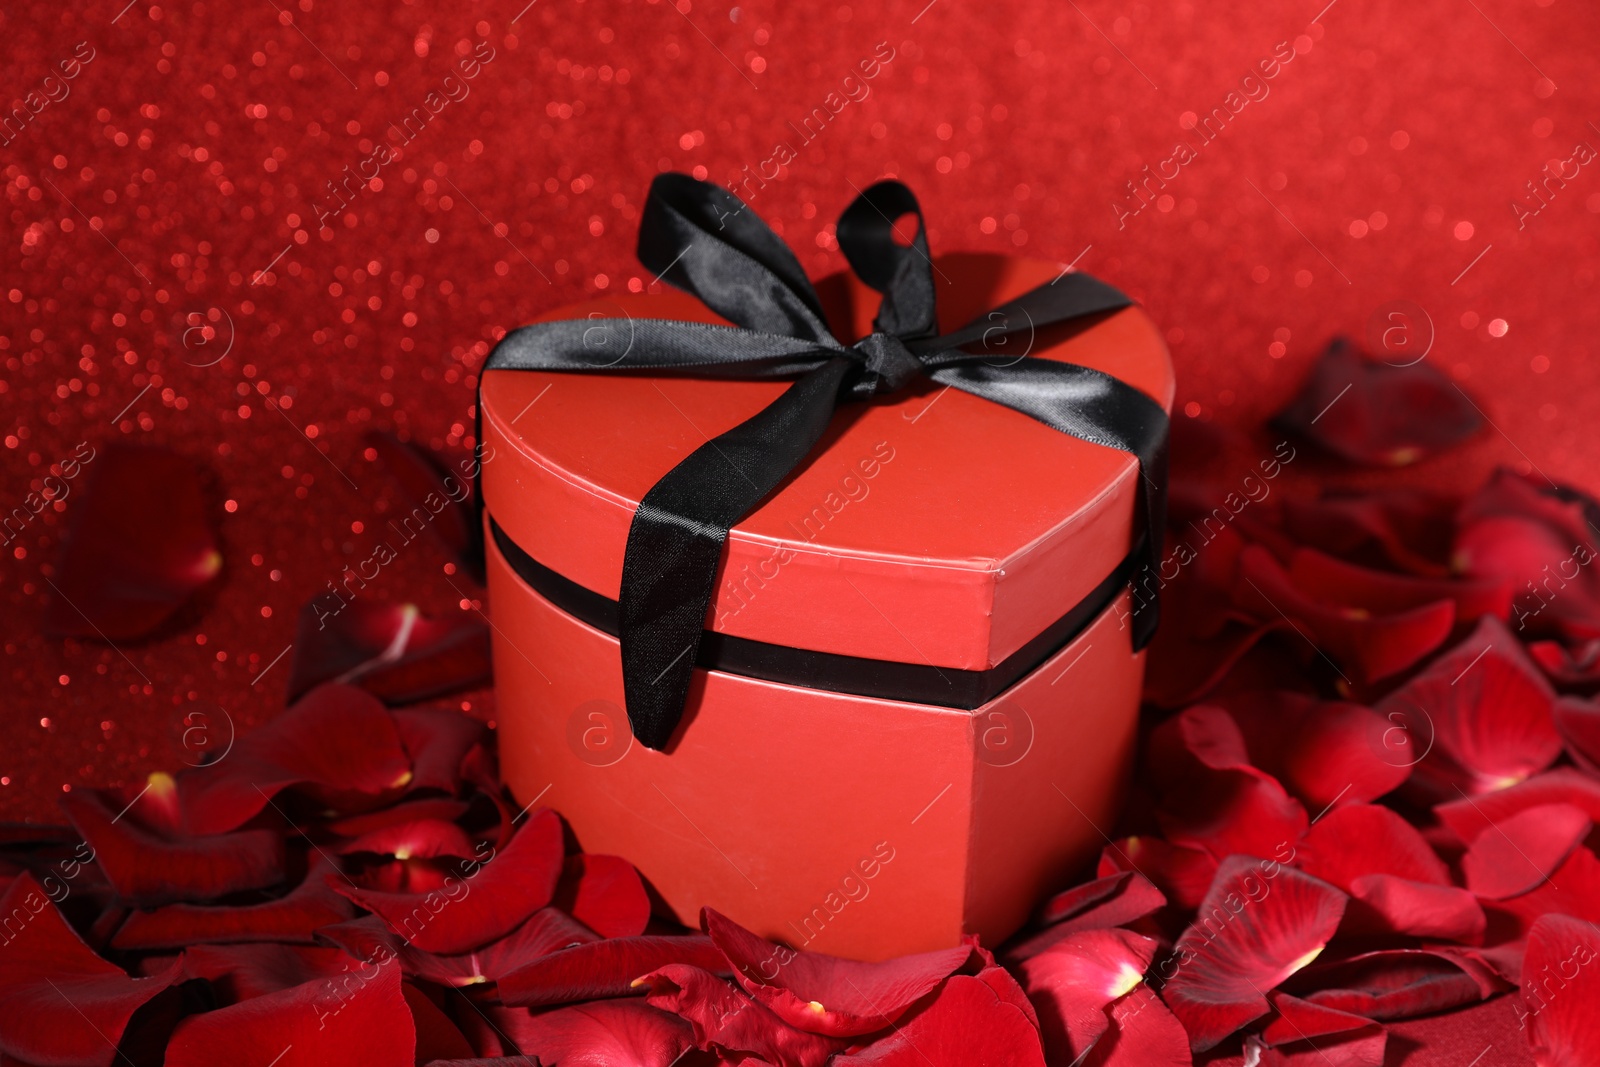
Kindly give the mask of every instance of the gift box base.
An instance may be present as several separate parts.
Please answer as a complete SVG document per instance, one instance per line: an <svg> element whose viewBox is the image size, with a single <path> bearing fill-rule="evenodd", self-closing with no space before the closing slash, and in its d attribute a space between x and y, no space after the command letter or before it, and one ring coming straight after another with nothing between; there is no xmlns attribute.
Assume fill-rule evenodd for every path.
<svg viewBox="0 0 1600 1067"><path fill-rule="evenodd" d="M562 813L584 851L622 856L634 863L678 921L693 928L706 905L764 936L804 949L871 961L950 946L972 933L993 947L1020 927L1043 898L1073 881L1108 838L1133 756L1143 659L1131 650L1126 592L1071 642L1001 696L974 710L904 703L785 685L713 671L696 671L685 721L666 752L633 743L626 720L617 640L561 611L526 585L489 539L502 772L520 803L546 805Z"/></svg>

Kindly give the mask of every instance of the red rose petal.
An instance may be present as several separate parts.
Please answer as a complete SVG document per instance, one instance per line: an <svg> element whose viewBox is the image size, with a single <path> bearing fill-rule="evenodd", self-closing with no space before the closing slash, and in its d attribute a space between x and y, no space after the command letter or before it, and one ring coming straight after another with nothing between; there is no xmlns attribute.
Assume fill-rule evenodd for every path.
<svg viewBox="0 0 1600 1067"><path fill-rule="evenodd" d="M831 1067L970 1067L975 1064L1004 1064L1008 1067L1043 1067L1045 1062L1038 1033L1024 1012L997 995L990 985L976 977L956 975L947 979L931 1002L906 1019L891 1032L860 1051L833 1059Z"/></svg>
<svg viewBox="0 0 1600 1067"><path fill-rule="evenodd" d="M232 751L218 762L184 772L177 780L187 826L192 833L209 834L234 829L259 813L279 791L293 786L335 811L369 809L407 785L413 776L392 717L375 698L361 690L343 685L327 685L317 688L275 718L237 740Z"/></svg>
<svg viewBox="0 0 1600 1067"><path fill-rule="evenodd" d="M1246 1048L1259 1052L1259 1063L1265 1067L1382 1067L1385 1059L1387 1033L1382 1026L1364 1018L1279 993L1268 995L1276 1015L1258 1036L1247 1039Z"/></svg>
<svg viewBox="0 0 1600 1067"><path fill-rule="evenodd" d="M93 848L99 866L123 901L145 904L212 899L229 893L272 886L284 879L285 850L282 835L273 830L255 830L163 841L112 809L93 790L78 790L61 796L61 805L85 841Z"/></svg>
<svg viewBox="0 0 1600 1067"><path fill-rule="evenodd" d="M781 1067L818 1067L849 1043L844 1039L826 1037L794 1028L726 980L706 970L674 963L641 977L637 983L647 990L646 1003L687 1020L692 1027L697 1048L740 1059L748 1055Z"/></svg>
<svg viewBox="0 0 1600 1067"><path fill-rule="evenodd" d="M416 948L391 931L380 917L372 916L319 929L318 938L338 946L355 959L371 961L398 958L405 973L443 986L460 987L492 982L540 958L595 940L596 936L556 908L543 908L505 937L464 954L436 954Z"/></svg>
<svg viewBox="0 0 1600 1067"><path fill-rule="evenodd" d="M1393 934L1474 944L1483 942L1487 921L1484 911L1473 894L1463 888L1424 883L1382 874L1355 877L1348 890L1352 898L1344 931L1353 934Z"/></svg>
<svg viewBox="0 0 1600 1067"><path fill-rule="evenodd" d="M317 685L330 682L359 686L389 704L410 704L485 684L490 680L490 628L480 615L461 613L438 620L424 616L415 605L345 599L336 591L315 598L300 612L290 666L288 694L292 702Z"/></svg>
<svg viewBox="0 0 1600 1067"><path fill-rule="evenodd" d="M1557 640L1532 641L1526 646L1529 654L1558 690L1592 696L1600 687L1600 639L1593 639L1571 648Z"/></svg>
<svg viewBox="0 0 1600 1067"><path fill-rule="evenodd" d="M43 1067L95 1064L109 1066L118 1057L116 1046L137 1010L181 979L182 963L175 961L151 977L131 978L121 969L98 957L72 930L34 877L24 873L16 877L0 899L0 915L6 916L0 958L0 1053Z"/></svg>
<svg viewBox="0 0 1600 1067"><path fill-rule="evenodd" d="M1587 1067L1600 1062L1600 1028L1594 1023L1600 1013L1600 935L1592 922L1554 914L1541 917L1530 930L1521 988L1523 1010L1520 1014L1536 1060L1543 1067Z"/></svg>
<svg viewBox="0 0 1600 1067"><path fill-rule="evenodd" d="M1600 524L1600 507L1592 497L1570 486L1553 485L1541 477L1523 476L1502 468L1462 509L1453 553L1458 569L1469 576L1505 579L1516 594L1510 618L1519 636L1556 635L1576 644L1600 638L1600 577L1595 568L1594 528Z"/></svg>
<svg viewBox="0 0 1600 1067"><path fill-rule="evenodd" d="M255 1063L286 1067L320 1067L331 1064L360 1064L364 1067L412 1067L416 1038L410 1011L401 990L399 966L389 965L351 971L345 980L335 983L323 978L250 999L231 1006L189 1017L179 1024L168 1045L164 1067L211 1067L223 1063Z"/></svg>
<svg viewBox="0 0 1600 1067"><path fill-rule="evenodd" d="M1269 692L1230 697L1219 702L1238 723L1242 736L1248 740L1250 762L1270 774L1312 811L1323 812L1335 805L1371 801L1394 790L1409 777L1412 759L1392 723L1365 706L1342 701L1323 701L1291 692Z"/></svg>
<svg viewBox="0 0 1600 1067"><path fill-rule="evenodd" d="M346 920L354 913L350 903L329 888L326 879L336 871L329 861L323 861L311 869L301 884L283 897L258 904L237 906L178 903L150 911L131 911L111 940L112 947L124 950L178 948L188 945L267 941L310 944L318 928Z"/></svg>
<svg viewBox="0 0 1600 1067"><path fill-rule="evenodd" d="M1571 697L1563 697L1554 704L1552 711L1555 724L1568 752L1576 763L1591 774L1600 774L1600 703Z"/></svg>
<svg viewBox="0 0 1600 1067"><path fill-rule="evenodd" d="M1486 617L1466 639L1379 704L1377 711L1403 724L1420 743L1431 738L1432 744L1413 771L1413 781L1440 797L1455 797L1457 788L1470 796L1506 788L1547 767L1561 752L1561 740L1552 720L1555 693L1502 622Z"/></svg>
<svg viewBox="0 0 1600 1067"><path fill-rule="evenodd" d="M1399 366L1364 357L1347 339L1337 338L1329 344L1298 396L1272 420L1274 425L1315 444L1335 456L1353 463L1376 466L1404 466L1463 442L1485 426L1477 407L1444 374L1428 363Z"/></svg>
<svg viewBox="0 0 1600 1067"><path fill-rule="evenodd" d="M217 576L223 565L197 467L191 460L164 447L106 444L92 462L80 501L75 502L43 622L44 632L51 636L118 642L146 636L172 617L194 594Z"/></svg>
<svg viewBox="0 0 1600 1067"><path fill-rule="evenodd" d="M1295 864L1308 873L1344 890L1361 875L1383 874L1436 885L1451 885L1448 869L1418 831L1393 810L1379 805L1364 804L1335 809L1319 819L1296 846Z"/></svg>
<svg viewBox="0 0 1600 1067"><path fill-rule="evenodd" d="M1135 871L1124 871L1102 877L1056 895L1041 910L1041 922L1048 924L1047 928L1011 946L1006 952L1008 960L1017 961L1029 958L1077 931L1105 929L1131 924L1165 906L1166 898L1147 878Z"/></svg>
<svg viewBox="0 0 1600 1067"><path fill-rule="evenodd" d="M459 1029L429 995L412 982L402 982L402 993L410 1011L416 1034L415 1062L428 1063L439 1060L456 1060L474 1055L475 1050Z"/></svg>
<svg viewBox="0 0 1600 1067"><path fill-rule="evenodd" d="M482 532L469 500L473 490L472 459L458 462L453 471L450 463L431 450L412 442L406 442L387 432L371 431L363 439L399 486L409 508L397 521L398 538L402 544L410 542L426 528L469 573L481 576Z"/></svg>
<svg viewBox="0 0 1600 1067"><path fill-rule="evenodd" d="M454 822L469 809L468 802L448 797L423 797L381 809L332 820L322 825L331 833L348 837L357 837L405 823L433 819Z"/></svg>
<svg viewBox="0 0 1600 1067"><path fill-rule="evenodd" d="M378 829L343 844L336 849L339 854L368 853L391 856L403 861L415 858L452 857L467 858L475 855L471 838L456 823L434 819L423 819Z"/></svg>
<svg viewBox="0 0 1600 1067"><path fill-rule="evenodd" d="M1443 577L1450 573L1449 560L1459 500L1412 489L1396 489L1354 494L1332 492L1313 502L1287 498L1282 503L1284 529L1294 541L1351 562L1424 576Z"/></svg>
<svg viewBox="0 0 1600 1067"><path fill-rule="evenodd" d="M1189 1067L1193 1063L1188 1037L1182 1026L1156 993L1147 984L1140 984L1110 1007L1112 1027L1092 1048L1082 1062L1082 1067Z"/></svg>
<svg viewBox="0 0 1600 1067"><path fill-rule="evenodd" d="M501 938L551 901L562 867L562 828L557 815L545 808L532 816L505 848L483 860L470 861L473 869L442 889L416 894L360 889L333 879L329 885L349 900L382 916L391 928L423 951L445 954L464 953Z"/></svg>
<svg viewBox="0 0 1600 1067"><path fill-rule="evenodd" d="M698 935L681 936L647 936L606 939L561 950L502 974L498 983L500 998L507 1004L540 1007L606 997L621 996L636 991L633 983L644 974L672 965L684 965L728 976L733 970L708 936Z"/></svg>
<svg viewBox="0 0 1600 1067"><path fill-rule="evenodd" d="M1305 642L1362 681L1379 681L1416 664L1448 637L1457 619L1454 600L1445 597L1407 607L1396 607L1392 595L1373 596L1365 586L1329 588L1320 582L1303 589L1294 576L1268 551L1252 544L1241 553L1238 580L1232 590L1234 604L1261 619L1287 618Z"/></svg>
<svg viewBox="0 0 1600 1067"><path fill-rule="evenodd" d="M1075 933L1021 964L1022 983L1037 1011L1043 1038L1052 1058L1066 1062L1076 1061L1112 1027L1108 1007L1141 983L1158 946L1155 941L1124 930L1094 930Z"/></svg>
<svg viewBox="0 0 1600 1067"><path fill-rule="evenodd" d="M793 1026L829 1036L854 1036L888 1027L914 1003L969 960L973 951L967 946L918 954L879 963L863 963L811 952L799 952L772 944L732 922L708 907L701 914L705 930L733 968L735 977L747 991Z"/></svg>
<svg viewBox="0 0 1600 1067"><path fill-rule="evenodd" d="M1373 952L1308 968L1292 984L1294 995L1319 1005L1373 1020L1405 1019L1483 1000L1502 989L1500 981L1488 966L1474 962L1468 954L1418 949L1392 949Z"/></svg>
<svg viewBox="0 0 1600 1067"><path fill-rule="evenodd" d="M1217 860L1205 851L1171 844L1155 836L1131 836L1107 845L1102 851L1096 873L1103 877L1118 871L1139 873L1153 883L1176 908L1187 910L1197 908L1211 886L1217 870Z"/></svg>
<svg viewBox="0 0 1600 1067"><path fill-rule="evenodd" d="M411 763L413 774L409 789L437 789L453 795L460 791L462 780L460 766L467 753L484 738L485 728L482 722L460 712L412 708L399 708L390 712Z"/></svg>
<svg viewBox="0 0 1600 1067"><path fill-rule="evenodd" d="M1221 863L1213 887L1201 905L1196 921L1181 935L1175 947L1179 966L1161 988L1163 998L1186 1029L1195 1052L1208 1050L1247 1023L1266 1014L1269 1006L1264 994L1316 958L1338 927L1348 898L1333 887L1294 869L1244 856L1232 856Z"/></svg>
<svg viewBox="0 0 1600 1067"><path fill-rule="evenodd" d="M1546 914L1560 913L1600 924L1600 860L1586 847L1580 845L1569 853L1564 862L1547 878L1529 892L1484 905L1491 918L1491 940L1497 942L1523 938L1536 920Z"/></svg>
<svg viewBox="0 0 1600 1067"><path fill-rule="evenodd" d="M560 1067L671 1067L693 1043L693 1031L686 1021L634 998L577 1005L523 1018L512 1025L512 1037L524 1055Z"/></svg>
<svg viewBox="0 0 1600 1067"><path fill-rule="evenodd" d="M651 904L642 880L633 865L618 857L592 854L581 854L567 858L562 884L557 889L555 905L567 911L586 926L606 938L636 937L643 933L651 917Z"/></svg>
<svg viewBox="0 0 1600 1067"><path fill-rule="evenodd" d="M339 949L297 945L271 944L240 944L223 947L198 946L185 952L183 958L187 976L208 979L223 1005L230 1005L301 985L342 975L358 967L358 963Z"/></svg>
<svg viewBox="0 0 1600 1067"><path fill-rule="evenodd" d="M1592 821L1583 810L1566 804L1532 806L1495 823L1477 836L1461 861L1468 888L1485 899L1500 900L1529 892L1550 878L1588 834Z"/></svg>
<svg viewBox="0 0 1600 1067"><path fill-rule="evenodd" d="M1159 817L1169 842L1204 849L1218 858L1236 853L1268 855L1300 836L1309 821L1304 809L1271 776L1250 765L1242 736L1235 721L1221 708L1201 705L1188 709L1162 723L1150 737L1151 777L1162 793Z"/></svg>
<svg viewBox="0 0 1600 1067"><path fill-rule="evenodd" d="M1418 577L1378 570L1339 560L1312 549L1302 548L1294 551L1289 564L1290 579L1298 589L1314 599L1358 603L1375 613L1399 612L1447 600L1455 603L1455 619L1460 622L1469 622L1488 614L1503 619L1511 612L1511 589L1508 581L1500 578L1477 578Z"/></svg>

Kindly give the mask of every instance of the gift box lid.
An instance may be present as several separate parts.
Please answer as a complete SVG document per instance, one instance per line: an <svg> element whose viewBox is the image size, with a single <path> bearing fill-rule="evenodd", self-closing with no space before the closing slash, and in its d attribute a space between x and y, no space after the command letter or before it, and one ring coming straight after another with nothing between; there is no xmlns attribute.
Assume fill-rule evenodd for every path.
<svg viewBox="0 0 1600 1067"><path fill-rule="evenodd" d="M817 652L971 671L988 671L1039 636L1099 586L1128 554L1137 537L1138 463L1131 454L1074 438L1002 406L924 379L885 399L841 405L827 433L802 466L730 532L706 628L718 633ZM691 451L757 413L787 388L787 382L622 373L570 373L492 370L482 380L483 497L488 513L510 541L537 564L594 593L617 599L629 524L644 494ZM1174 386L1170 360L1157 328L1141 308L1133 307L1010 337L992 349L1000 361L1027 355L1084 365L1116 376L1171 409ZM934 257L940 331L953 331L1002 302L1062 275L1062 265L995 255L957 253ZM553 311L537 320L662 318L721 324L725 321L687 294L652 285L652 292L607 297ZM880 296L848 272L816 283L832 332L848 344L870 332Z"/></svg>

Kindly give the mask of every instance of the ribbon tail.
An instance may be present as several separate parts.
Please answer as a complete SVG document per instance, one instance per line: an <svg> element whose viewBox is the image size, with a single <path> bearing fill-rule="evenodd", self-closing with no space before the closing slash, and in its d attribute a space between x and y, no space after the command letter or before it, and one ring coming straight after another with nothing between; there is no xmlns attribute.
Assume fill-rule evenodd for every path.
<svg viewBox="0 0 1600 1067"><path fill-rule="evenodd" d="M682 718L728 532L801 463L829 426L844 379L854 365L847 357L833 357L794 382L777 400L748 420L699 447L662 478L643 498L631 524L625 551L621 587L620 643L627 712L635 738L651 749L665 748Z"/></svg>
<svg viewBox="0 0 1600 1067"><path fill-rule="evenodd" d="M1157 573L1165 530L1169 421L1164 407L1142 391L1106 373L1078 365L1027 357L1005 366L996 366L974 359L930 369L929 376L936 381L1015 410L1070 436L1130 453L1138 459L1141 482L1140 514L1145 542L1143 565L1130 583L1134 593L1133 649L1142 650L1154 636L1159 617Z"/></svg>

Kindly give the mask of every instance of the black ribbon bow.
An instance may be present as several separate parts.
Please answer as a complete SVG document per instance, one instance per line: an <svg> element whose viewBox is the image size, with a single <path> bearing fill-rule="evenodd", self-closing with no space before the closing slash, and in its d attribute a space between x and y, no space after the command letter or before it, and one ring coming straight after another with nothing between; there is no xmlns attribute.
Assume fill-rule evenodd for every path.
<svg viewBox="0 0 1600 1067"><path fill-rule="evenodd" d="M1082 366L1026 356L1003 361L962 347L1130 305L1129 297L1084 273L1065 273L944 336L937 333L933 269L918 201L900 181L881 181L860 194L839 219L835 236L853 271L883 297L872 334L847 347L831 335L814 288L784 242L730 191L680 174L666 173L654 180L641 219L638 256L645 269L695 296L735 327L662 320L565 320L527 326L510 332L491 353L482 370L646 372L795 381L763 411L697 449L659 480L643 498L631 523L622 572L620 638L626 707L634 737L651 749L664 749L681 719L728 531L807 458L840 403L888 396L922 376L1019 411L1065 434L1136 455L1140 465L1145 552L1141 573L1157 564L1165 519L1167 416L1161 403L1107 373ZM1136 601L1132 646L1143 649L1158 623L1155 601ZM917 216L917 232L908 245L895 241L895 220L909 213Z"/></svg>

